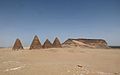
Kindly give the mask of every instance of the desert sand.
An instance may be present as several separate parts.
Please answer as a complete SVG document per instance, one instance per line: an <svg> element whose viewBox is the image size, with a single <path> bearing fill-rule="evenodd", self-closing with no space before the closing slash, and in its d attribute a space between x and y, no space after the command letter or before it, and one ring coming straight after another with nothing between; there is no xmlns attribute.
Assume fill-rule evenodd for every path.
<svg viewBox="0 0 120 75"><path fill-rule="evenodd" d="M0 49L0 75L120 75L120 49L90 49L84 48L86 49L78 48L52 48L48 49L30 50L27 49L23 50L13 51L12 49L8 48L2 48L4 49Z"/></svg>

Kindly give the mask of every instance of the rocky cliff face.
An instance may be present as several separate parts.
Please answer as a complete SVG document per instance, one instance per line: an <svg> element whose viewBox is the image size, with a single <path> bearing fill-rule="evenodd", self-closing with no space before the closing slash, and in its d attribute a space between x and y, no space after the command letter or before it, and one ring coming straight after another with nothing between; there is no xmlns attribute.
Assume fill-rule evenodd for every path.
<svg viewBox="0 0 120 75"><path fill-rule="evenodd" d="M89 48L109 48L106 41L102 39L69 39L65 41L62 45L64 47L76 47Z"/></svg>

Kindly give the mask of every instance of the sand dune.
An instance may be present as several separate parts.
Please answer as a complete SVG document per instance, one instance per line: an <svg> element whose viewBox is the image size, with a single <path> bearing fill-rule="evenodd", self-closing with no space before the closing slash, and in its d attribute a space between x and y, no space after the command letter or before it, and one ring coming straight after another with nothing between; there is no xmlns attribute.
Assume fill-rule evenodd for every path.
<svg viewBox="0 0 120 75"><path fill-rule="evenodd" d="M0 49L0 75L120 75L120 49L93 49L71 48L52 48L50 49L29 50L25 50L13 51L10 49Z"/></svg>

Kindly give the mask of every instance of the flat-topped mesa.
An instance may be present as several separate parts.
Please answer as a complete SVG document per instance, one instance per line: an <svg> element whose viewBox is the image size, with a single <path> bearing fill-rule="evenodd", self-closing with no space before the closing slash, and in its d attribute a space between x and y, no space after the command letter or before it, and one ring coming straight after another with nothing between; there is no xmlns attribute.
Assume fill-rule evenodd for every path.
<svg viewBox="0 0 120 75"><path fill-rule="evenodd" d="M70 39L66 40L63 44L62 43L63 47L76 47L89 48L109 48L106 41L102 39Z"/></svg>
<svg viewBox="0 0 120 75"><path fill-rule="evenodd" d="M45 48L52 48L53 46L51 42L47 39L46 40L44 43L42 47Z"/></svg>
<svg viewBox="0 0 120 75"><path fill-rule="evenodd" d="M41 49L42 47L42 46L37 35L36 34L33 40L29 49L31 50L32 49Z"/></svg>
<svg viewBox="0 0 120 75"><path fill-rule="evenodd" d="M56 48L62 48L62 46L58 38L56 37L53 43L53 47Z"/></svg>
<svg viewBox="0 0 120 75"><path fill-rule="evenodd" d="M20 50L24 49L20 40L17 38L12 49L15 50Z"/></svg>

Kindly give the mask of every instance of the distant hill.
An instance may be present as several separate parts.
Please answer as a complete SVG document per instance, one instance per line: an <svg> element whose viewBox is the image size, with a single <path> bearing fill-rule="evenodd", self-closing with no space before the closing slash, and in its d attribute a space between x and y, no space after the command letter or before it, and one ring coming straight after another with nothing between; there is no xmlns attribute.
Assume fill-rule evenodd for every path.
<svg viewBox="0 0 120 75"><path fill-rule="evenodd" d="M111 48L117 48L115 49L120 48L120 46L108 46Z"/></svg>
<svg viewBox="0 0 120 75"><path fill-rule="evenodd" d="M0 47L1 48L7 48L5 47Z"/></svg>

